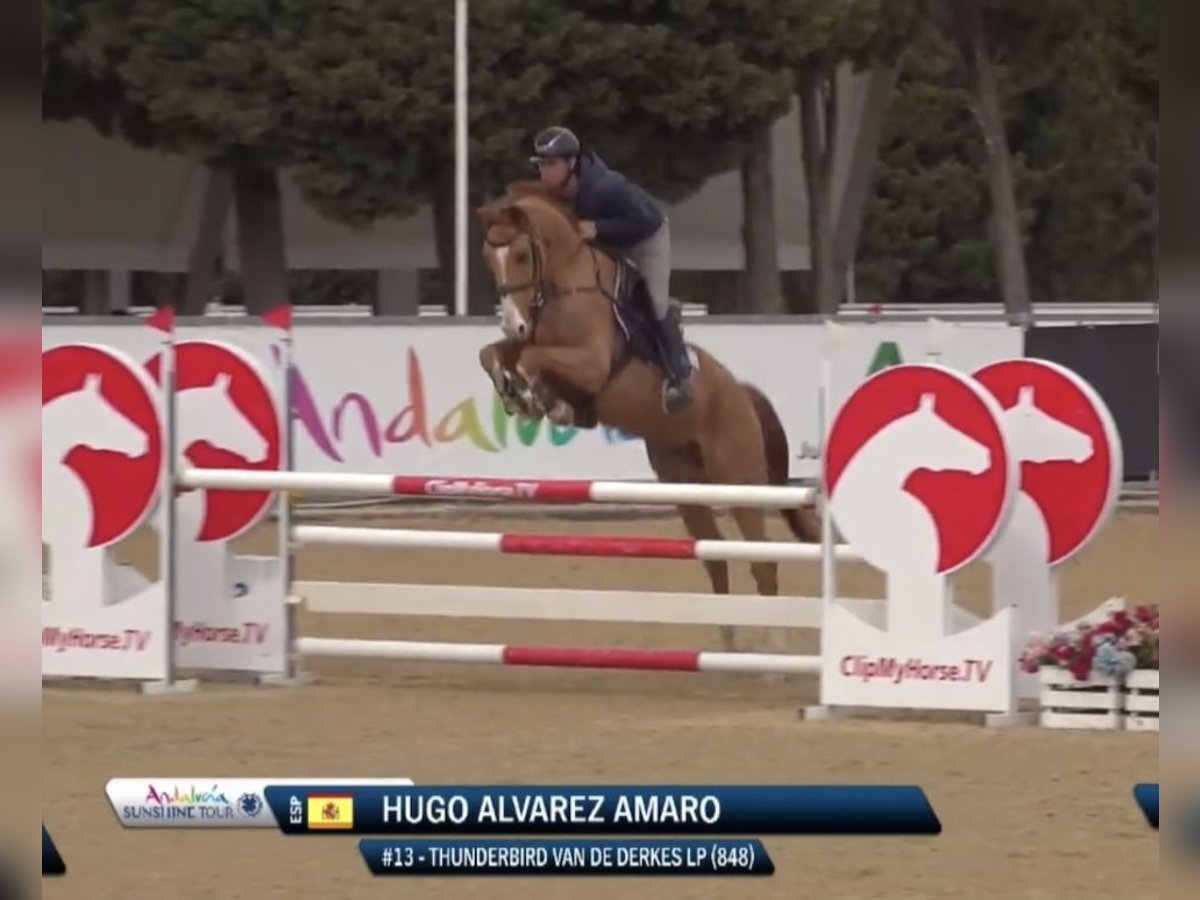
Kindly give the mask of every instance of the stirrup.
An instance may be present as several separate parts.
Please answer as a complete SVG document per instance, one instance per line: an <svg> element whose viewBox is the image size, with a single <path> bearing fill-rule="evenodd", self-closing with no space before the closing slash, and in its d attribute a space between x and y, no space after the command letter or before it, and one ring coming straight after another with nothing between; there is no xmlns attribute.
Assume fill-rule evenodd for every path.
<svg viewBox="0 0 1200 900"><path fill-rule="evenodd" d="M662 408L667 415L675 415L687 408L691 401L691 392L686 380L674 383L668 379L664 379L661 392Z"/></svg>

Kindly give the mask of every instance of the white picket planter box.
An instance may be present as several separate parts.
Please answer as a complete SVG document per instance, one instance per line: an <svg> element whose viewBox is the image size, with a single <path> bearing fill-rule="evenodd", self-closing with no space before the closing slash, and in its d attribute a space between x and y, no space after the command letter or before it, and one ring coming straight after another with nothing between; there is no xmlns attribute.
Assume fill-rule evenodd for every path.
<svg viewBox="0 0 1200 900"><path fill-rule="evenodd" d="M1159 691L1160 673L1158 669L1136 669L1125 678L1125 688L1124 705L1126 730L1135 731L1159 731L1160 711L1160 695Z"/></svg>
<svg viewBox="0 0 1200 900"><path fill-rule="evenodd" d="M1080 682L1068 671L1052 667L1041 667L1038 673L1040 688L1040 725L1049 728L1066 728L1118 730L1122 728L1124 694L1120 682L1113 678L1095 677Z"/></svg>

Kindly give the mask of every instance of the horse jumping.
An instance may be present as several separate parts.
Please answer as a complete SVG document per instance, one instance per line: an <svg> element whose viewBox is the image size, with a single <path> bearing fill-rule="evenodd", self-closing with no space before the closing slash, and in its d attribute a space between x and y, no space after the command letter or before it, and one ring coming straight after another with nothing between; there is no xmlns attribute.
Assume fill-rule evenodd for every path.
<svg viewBox="0 0 1200 900"><path fill-rule="evenodd" d="M663 374L646 342L639 279L634 268L593 246L578 235L570 213L534 181L510 185L505 199L478 210L485 230L484 255L501 297L503 340L484 346L479 360L509 411L532 419L544 415L558 424L589 428L601 423L644 439L649 463L660 481L674 483L785 485L789 475L789 450L785 432L771 403L755 386L739 382L714 356L693 345L692 403L675 415L666 414L659 403ZM711 507L679 506L687 532L696 539L720 539L722 535ZM802 543L820 540L820 523L812 509L794 508L781 511L791 531ZM731 511L745 540L762 541L766 534L765 510L740 508ZM750 567L759 594L778 595L777 562L754 562ZM704 563L715 594L729 594L728 563L708 560ZM734 645L732 628L721 629L726 647Z"/></svg>

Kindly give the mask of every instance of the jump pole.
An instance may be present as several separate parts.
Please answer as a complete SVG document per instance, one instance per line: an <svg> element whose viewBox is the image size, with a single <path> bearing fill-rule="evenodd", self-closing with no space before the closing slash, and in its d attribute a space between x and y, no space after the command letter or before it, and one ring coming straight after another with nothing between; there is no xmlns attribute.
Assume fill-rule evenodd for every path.
<svg viewBox="0 0 1200 900"><path fill-rule="evenodd" d="M820 672L820 657L813 656L624 648L582 647L553 647L529 645L466 644L303 637L298 639L299 651L306 656L379 659L414 662L474 664L532 667L610 669L641 671L715 672L758 674L809 674Z"/></svg>
<svg viewBox="0 0 1200 900"><path fill-rule="evenodd" d="M301 525L291 529L295 543L385 548L434 549L487 552L516 555L600 557L756 562L820 561L823 550L819 545L764 541L700 540L688 538L672 538L447 531ZM834 548L838 556L845 561L857 561L861 558L846 545Z"/></svg>
<svg viewBox="0 0 1200 900"><path fill-rule="evenodd" d="M570 505L593 504L634 504L669 505L686 504L777 509L812 505L816 491L807 487L646 483L613 481L480 478L465 476L419 476L222 469L190 469L179 475L179 486L188 489L267 490L295 492L333 492L357 495L419 497L459 501L468 500Z"/></svg>

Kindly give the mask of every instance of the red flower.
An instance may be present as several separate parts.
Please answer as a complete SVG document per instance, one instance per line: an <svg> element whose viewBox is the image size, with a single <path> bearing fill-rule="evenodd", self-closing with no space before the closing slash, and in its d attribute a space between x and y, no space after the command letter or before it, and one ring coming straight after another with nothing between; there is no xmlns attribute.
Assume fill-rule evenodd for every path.
<svg viewBox="0 0 1200 900"><path fill-rule="evenodd" d="M1091 659L1080 656L1068 663L1067 668L1077 680L1083 681L1087 679L1091 671Z"/></svg>

